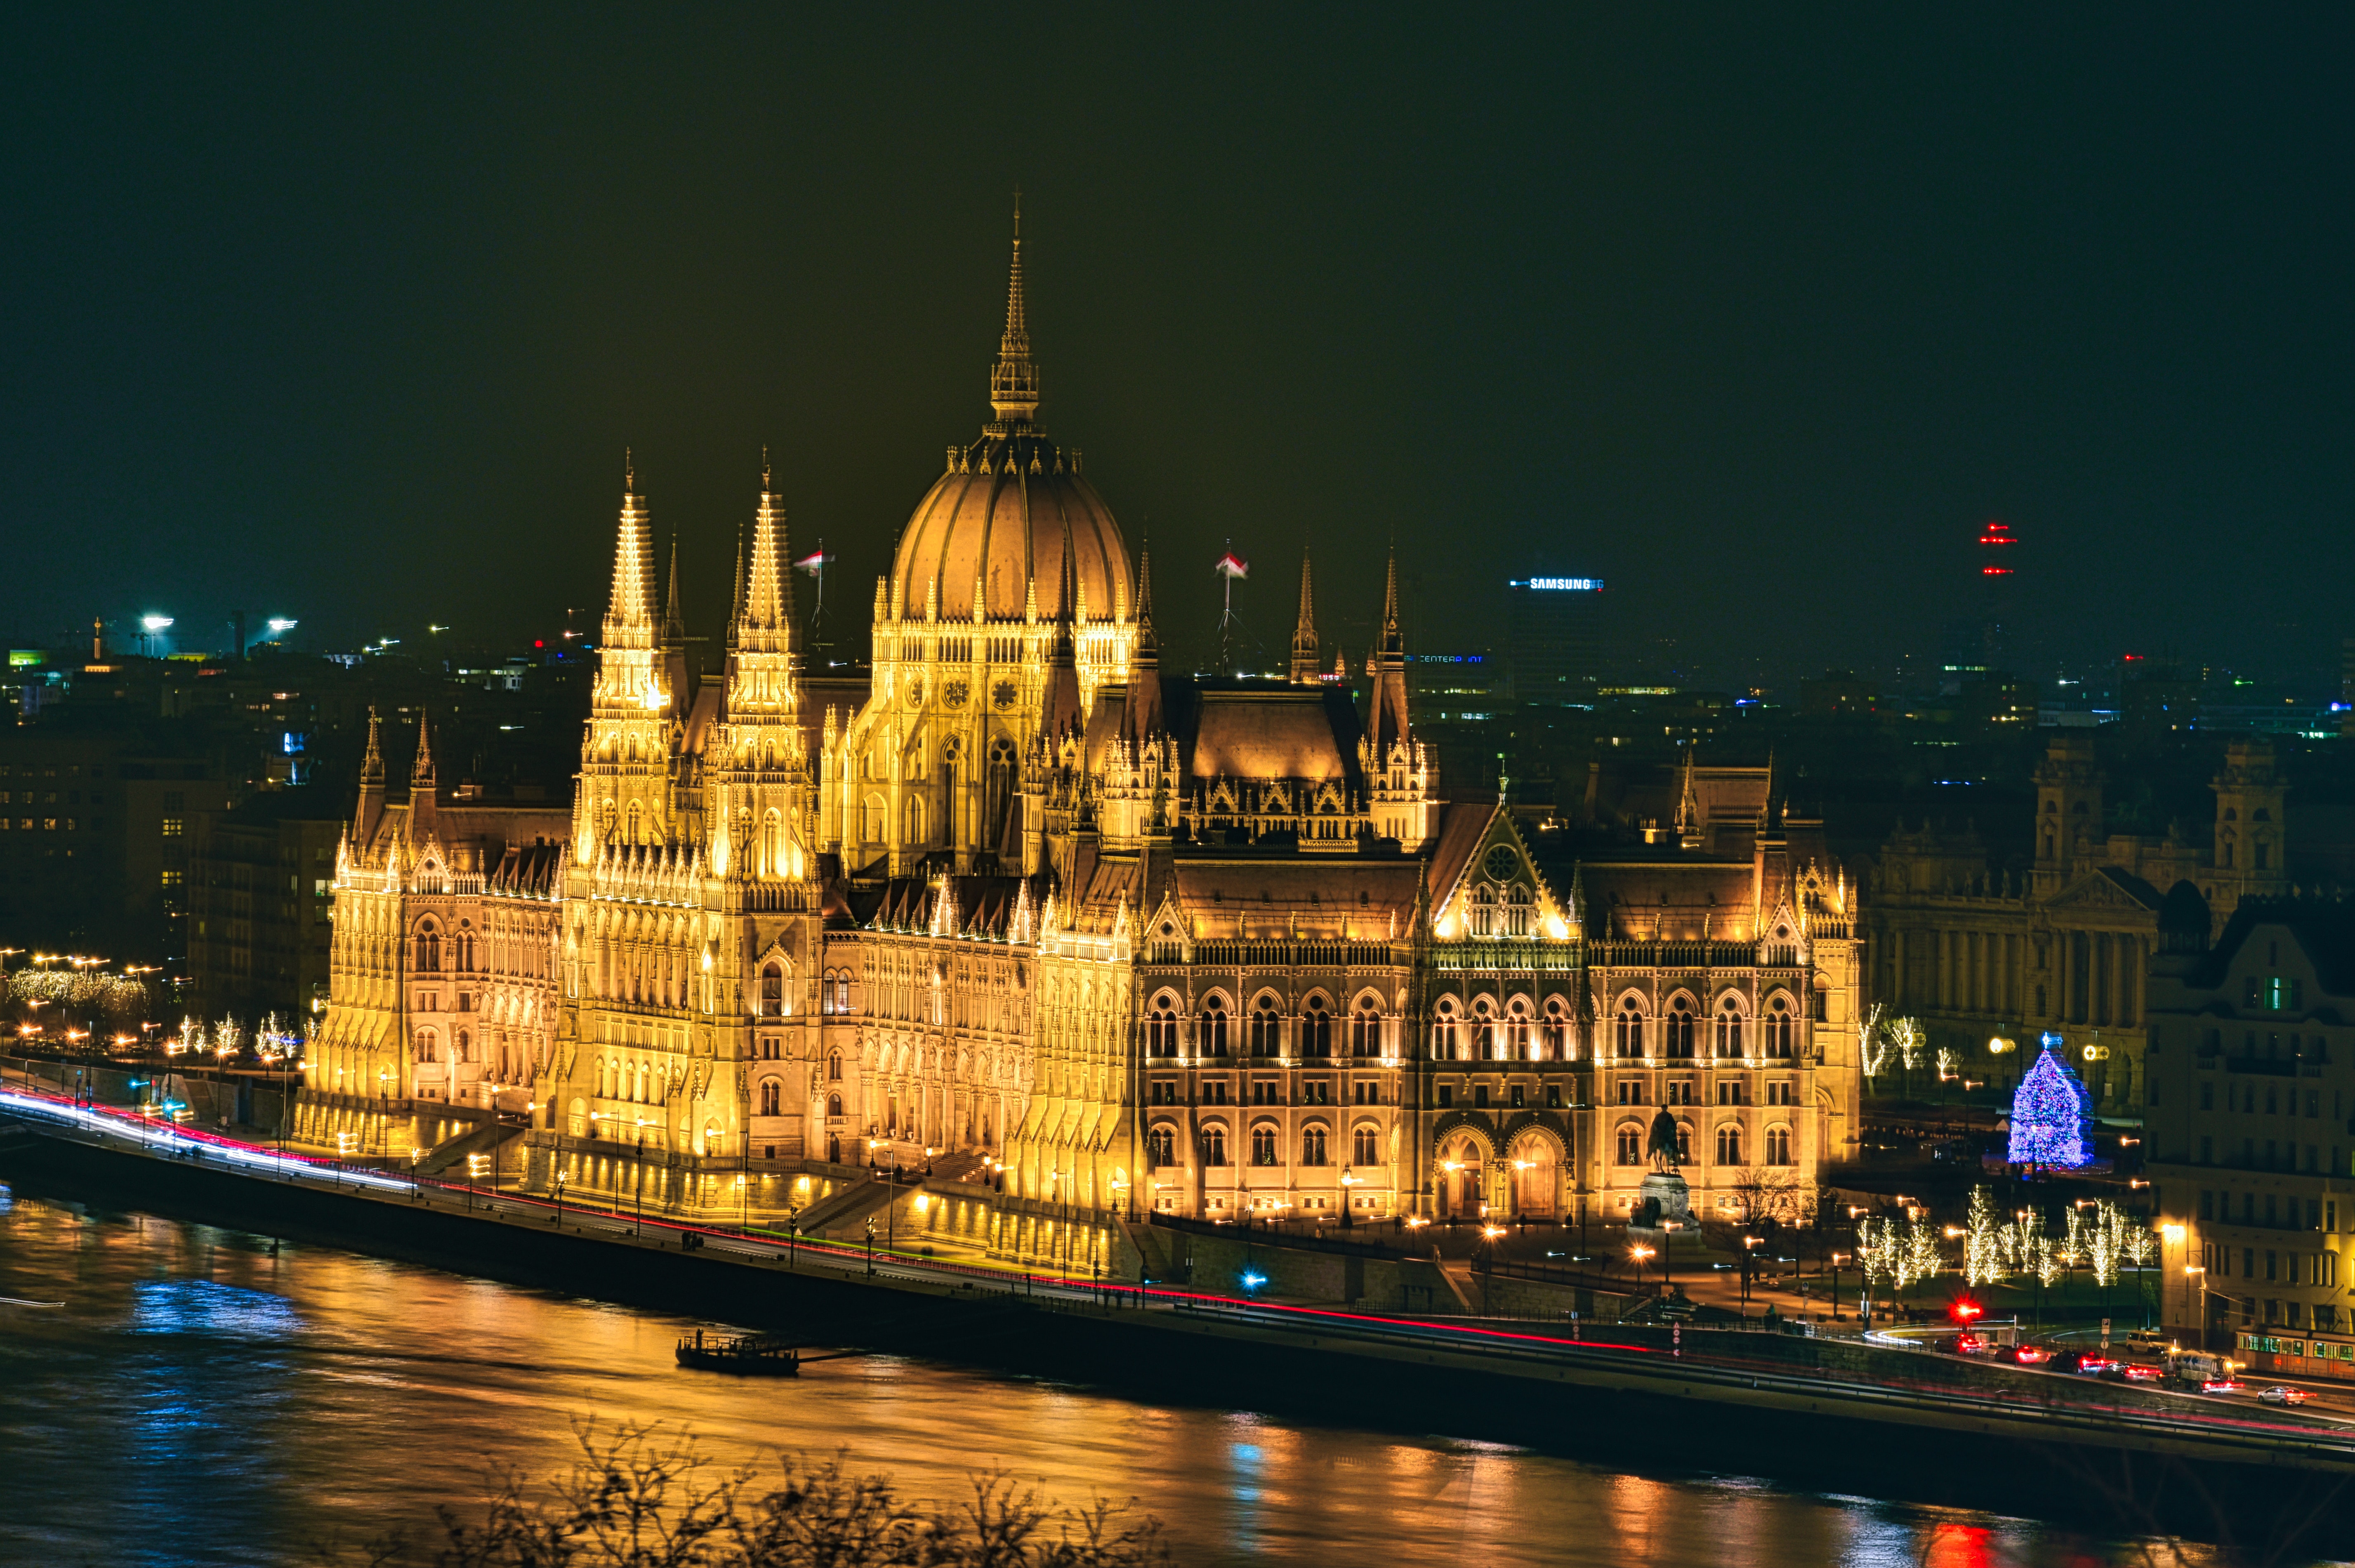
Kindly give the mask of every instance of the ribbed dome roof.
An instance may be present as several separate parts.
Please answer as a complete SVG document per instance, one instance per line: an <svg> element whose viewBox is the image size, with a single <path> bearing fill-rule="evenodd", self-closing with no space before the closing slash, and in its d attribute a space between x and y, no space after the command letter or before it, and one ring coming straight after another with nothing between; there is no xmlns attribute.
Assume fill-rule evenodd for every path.
<svg viewBox="0 0 2355 1568"><path fill-rule="evenodd" d="M972 615L976 576L982 580L986 613L993 618L1018 618L1024 613L1029 587L1035 581L1041 619L1055 619L1069 609L1061 602L1062 558L1067 527L1080 596L1091 619L1109 619L1134 607L1135 583L1124 543L1109 506L1078 469L1076 454L1067 454L1032 428L985 435L966 448L952 450L955 467L943 473L915 509L901 538L894 567L894 590L911 616L921 614L935 582L941 614L960 619Z"/></svg>
<svg viewBox="0 0 2355 1568"><path fill-rule="evenodd" d="M1013 619L1024 615L1034 583L1039 617L1053 620L1076 608L1063 602L1065 540L1070 542L1077 599L1092 619L1109 619L1130 609L1135 586L1119 526L1102 497L1082 474L1078 452L1065 453L1035 425L1042 382L1030 355L1018 207L1005 333L990 382L995 418L974 443L949 450L946 471L916 508L901 535L893 568L893 596L909 616L921 616L933 593L943 617L970 618L978 581L988 617Z"/></svg>

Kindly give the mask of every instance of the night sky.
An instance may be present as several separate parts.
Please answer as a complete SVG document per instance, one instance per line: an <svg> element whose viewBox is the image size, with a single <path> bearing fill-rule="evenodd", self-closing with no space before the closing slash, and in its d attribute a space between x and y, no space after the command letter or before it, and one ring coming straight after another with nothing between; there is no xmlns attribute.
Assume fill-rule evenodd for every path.
<svg viewBox="0 0 2355 1568"><path fill-rule="evenodd" d="M800 545L822 535L842 559L828 586L858 637L894 534L953 443L975 433L1002 314L1010 191L1020 185L1048 430L1080 448L1134 545L1150 525L1164 635L1181 656L1208 650L1223 539L1255 562L1238 605L1280 658L1304 536L1315 543L1327 631L1362 650L1389 535L1399 540L1418 645L1437 652L1484 641L1507 578L1537 567L1604 577L1629 637L1672 637L1689 677L1728 683L1933 652L1986 517L2021 533L2024 605L2079 660L2158 649L2319 683L2335 676L2350 561L2350 45L2348 12L2023 11L1941 23L1901 7L1795 25L1779 8L1561 11L1528 23L1478 7L1093 10L392 7L226 12L28 6L3 24L7 335L3 632L46 641L95 615L176 614L187 646L221 646L230 609L300 617L314 649L448 623L476 642L526 641L603 605L625 443L661 531L681 535L696 632L713 632L768 442Z"/></svg>

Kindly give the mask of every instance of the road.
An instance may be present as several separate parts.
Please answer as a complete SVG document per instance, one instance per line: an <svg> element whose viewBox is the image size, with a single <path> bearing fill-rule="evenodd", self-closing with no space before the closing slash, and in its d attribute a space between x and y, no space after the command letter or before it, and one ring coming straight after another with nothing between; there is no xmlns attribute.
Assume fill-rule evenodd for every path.
<svg viewBox="0 0 2355 1568"><path fill-rule="evenodd" d="M612 1210L351 1168L48 1094L0 1086L0 1109L77 1140L379 1202L476 1213L511 1224L561 1227L626 1247L696 1248L759 1266L816 1272L933 1295L1020 1296L1036 1308L1095 1315L1130 1314L1166 1330L1290 1342L1386 1360L1453 1364L1524 1376L1877 1419L1997 1431L2032 1423L2038 1431L2120 1446L2195 1444L2217 1457L2355 1470L2355 1422L2310 1411L2293 1413L2249 1403L2179 1399L2156 1405L2121 1396L2109 1385L2062 1374L2018 1372L1993 1388L1959 1388L1906 1375L1914 1351L1900 1352L1886 1373L1791 1365L1735 1354L1752 1336L1711 1331L1665 1346L1550 1324L1431 1318L1280 1302L1165 1287L1109 1284L1077 1277L946 1261L873 1247L709 1228Z"/></svg>

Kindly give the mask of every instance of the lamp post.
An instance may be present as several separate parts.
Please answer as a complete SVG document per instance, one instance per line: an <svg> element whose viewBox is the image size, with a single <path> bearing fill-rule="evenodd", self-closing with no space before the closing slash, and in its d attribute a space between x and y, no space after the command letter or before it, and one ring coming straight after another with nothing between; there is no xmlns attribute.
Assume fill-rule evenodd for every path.
<svg viewBox="0 0 2355 1568"><path fill-rule="evenodd" d="M1351 1189L1359 1182L1350 1168L1345 1166L1339 1178L1343 1199L1342 1222L1344 1228L1350 1228L1354 1225Z"/></svg>
<svg viewBox="0 0 2355 1568"><path fill-rule="evenodd" d="M1640 1288L1643 1263L1654 1255L1654 1249L1640 1244L1629 1245L1628 1255L1636 1266L1636 1283Z"/></svg>
<svg viewBox="0 0 2355 1568"><path fill-rule="evenodd" d="M1841 1265L1847 1261L1849 1255L1831 1251L1826 1255L1830 1277L1830 1297L1833 1320L1839 1321L1842 1318L1839 1303L1840 1299L1838 1286L1838 1275Z"/></svg>
<svg viewBox="0 0 2355 1568"><path fill-rule="evenodd" d="M2163 1271L2165 1266L2164 1250L2165 1244L2185 1242L2188 1233L2186 1227L2179 1224L2165 1224L2158 1228L2162 1240L2162 1250L2161 1264ZM2185 1260L2188 1274L2190 1263L2188 1245L2185 1249ZM2190 1303L2187 1298L2187 1313L2190 1309Z"/></svg>
<svg viewBox="0 0 2355 1568"><path fill-rule="evenodd" d="M2204 1285L2197 1279L2206 1272L2204 1266L2187 1263L2184 1268L2187 1284L2187 1303L2188 1329L2199 1331L2199 1342L2202 1349L2206 1348L2205 1326L2200 1321L2199 1304L2204 1290Z"/></svg>
<svg viewBox="0 0 2355 1568"><path fill-rule="evenodd" d="M1745 1308L1752 1296L1752 1281L1756 1255L1754 1250L1762 1245L1762 1238L1754 1235L1743 1235L1742 1240L1744 1250L1742 1255L1742 1301Z"/></svg>
<svg viewBox="0 0 2355 1568"><path fill-rule="evenodd" d="M564 1196L566 1173L559 1164L554 1174L552 1183L555 1200L555 1208L553 1221L559 1232L561 1228L561 1213Z"/></svg>
<svg viewBox="0 0 2355 1568"><path fill-rule="evenodd" d="M633 1234L643 1235L643 1221L645 1134L645 1129L649 1124L646 1118L638 1118L635 1124L638 1129L636 1168L636 1217Z"/></svg>

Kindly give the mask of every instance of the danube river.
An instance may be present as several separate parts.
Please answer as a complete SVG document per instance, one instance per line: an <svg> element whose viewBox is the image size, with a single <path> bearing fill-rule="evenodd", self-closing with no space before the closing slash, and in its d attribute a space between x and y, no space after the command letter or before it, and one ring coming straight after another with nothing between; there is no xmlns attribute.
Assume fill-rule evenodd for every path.
<svg viewBox="0 0 2355 1568"><path fill-rule="evenodd" d="M547 1474L570 1461L580 1418L689 1427L719 1458L746 1459L767 1448L845 1456L858 1468L890 1472L906 1494L953 1499L974 1470L1005 1467L1067 1502L1128 1498L1166 1522L1179 1563L1871 1565L2096 1564L2146 1561L2138 1545L2093 1542L2029 1521L1784 1490L1745 1477L1622 1474L1545 1454L1449 1437L1316 1425L1227 1408L1170 1407L879 1354L813 1364L799 1381L748 1382L676 1369L673 1342L694 1323L342 1251L0 1191L0 1295L61 1307L0 1306L0 1563L76 1565L293 1564L320 1539L357 1540L475 1496L487 1464Z"/></svg>

